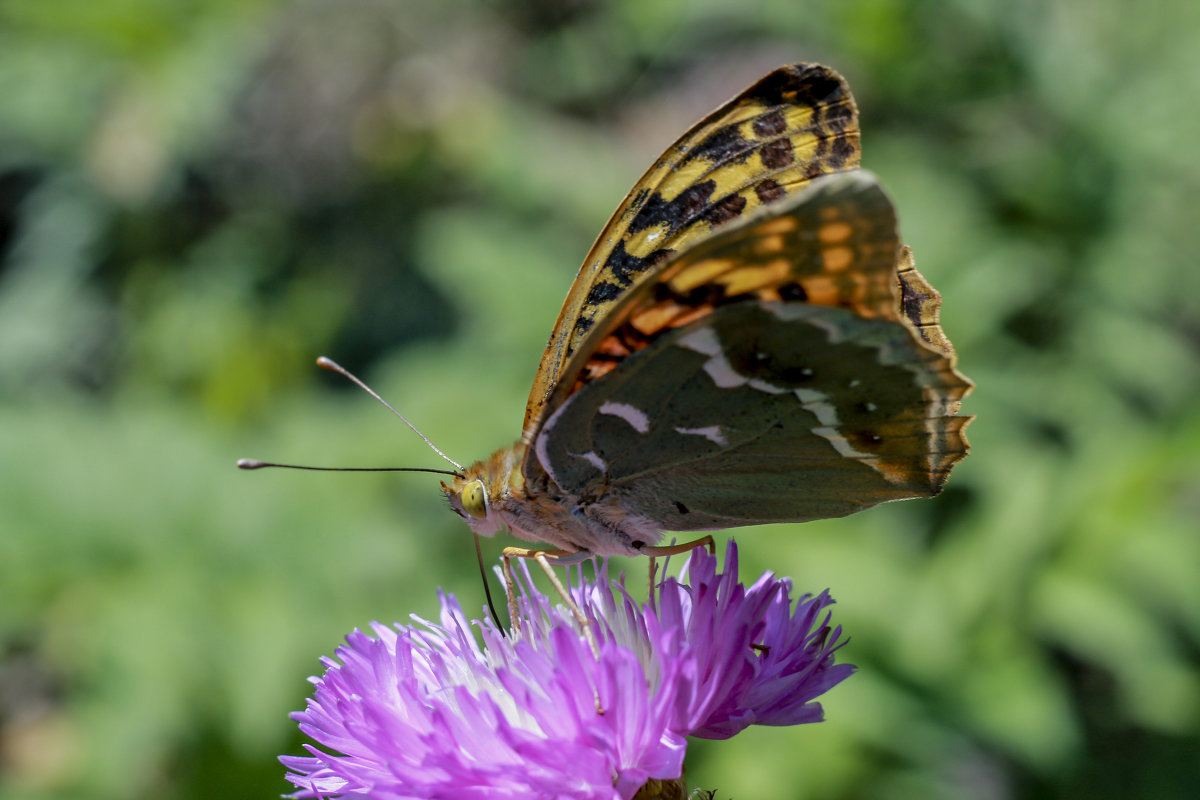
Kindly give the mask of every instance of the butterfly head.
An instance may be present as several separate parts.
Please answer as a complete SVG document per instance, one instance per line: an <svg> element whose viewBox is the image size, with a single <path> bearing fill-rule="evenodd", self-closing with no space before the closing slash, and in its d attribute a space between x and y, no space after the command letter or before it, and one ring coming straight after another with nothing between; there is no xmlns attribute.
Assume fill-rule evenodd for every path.
<svg viewBox="0 0 1200 800"><path fill-rule="evenodd" d="M457 477L449 484L442 482L441 487L446 496L453 511L457 514L477 533L490 536L494 534L502 525L489 498L486 483L479 477Z"/></svg>
<svg viewBox="0 0 1200 800"><path fill-rule="evenodd" d="M486 460L478 462L465 469L449 483L442 481L441 487L452 509L478 534L491 537L506 525L498 510L512 494L514 481L520 483L520 471L514 467L519 461L513 449L499 451Z"/></svg>

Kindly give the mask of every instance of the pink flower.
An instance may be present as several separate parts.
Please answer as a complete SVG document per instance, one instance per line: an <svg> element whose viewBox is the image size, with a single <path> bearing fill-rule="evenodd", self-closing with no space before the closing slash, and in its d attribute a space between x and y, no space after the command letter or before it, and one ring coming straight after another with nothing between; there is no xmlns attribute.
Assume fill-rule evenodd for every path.
<svg viewBox="0 0 1200 800"><path fill-rule="evenodd" d="M694 551L680 580L664 579L645 606L630 599L621 582L610 582L602 565L595 580L585 580L580 567L570 592L592 623L599 649L594 653L565 606L537 590L526 571L520 577L520 636L507 636L486 619L469 623L454 597L441 596L440 623L415 620L418 625L372 626L374 637L355 630L327 666L306 709L293 715L303 732L329 751L308 745L309 757L282 757L298 790L292 797L454 798L631 798L647 780L680 777L688 735L723 740L752 724L787 725L819 721L823 713L815 698L850 674L853 666L833 664L841 628L829 629L828 594L801 597L793 610L789 583L766 573L750 588L737 582L737 551L730 541L724 574L717 571L717 559L701 550Z"/></svg>

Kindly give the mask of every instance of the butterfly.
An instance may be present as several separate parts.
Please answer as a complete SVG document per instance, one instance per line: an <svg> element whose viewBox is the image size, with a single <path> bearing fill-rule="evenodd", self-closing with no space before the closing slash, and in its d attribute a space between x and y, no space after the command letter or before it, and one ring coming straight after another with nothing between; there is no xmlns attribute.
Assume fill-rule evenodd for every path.
<svg viewBox="0 0 1200 800"><path fill-rule="evenodd" d="M797 64L776 69L695 125L669 147L633 188L595 242L567 295L534 378L519 441L464 469L442 488L452 508L478 534L490 536L507 527L516 537L552 546L556 556L665 554L664 532L704 531L749 525L839 517L891 500L936 495L968 447L959 405L973 384L957 371L955 351L939 326L940 296L915 269L911 251L899 242L894 208L874 177L861 169L857 108L844 78L821 64Z"/></svg>

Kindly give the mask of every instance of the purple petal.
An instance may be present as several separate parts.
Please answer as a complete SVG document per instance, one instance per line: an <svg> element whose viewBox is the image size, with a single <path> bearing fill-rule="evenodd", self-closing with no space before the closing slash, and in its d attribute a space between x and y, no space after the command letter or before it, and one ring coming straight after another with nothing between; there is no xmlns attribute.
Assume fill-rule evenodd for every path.
<svg viewBox="0 0 1200 800"><path fill-rule="evenodd" d="M792 608L789 583L766 573L749 588L737 581L737 547L730 541L724 573L718 571L716 557L694 550L681 580L664 579L645 606L632 600L621 581L609 582L605 564L589 582L578 568L570 592L591 622L600 646L594 653L568 610L536 589L524 564L518 572L519 638L498 631L489 620L469 622L453 597L443 595L437 624L414 618L415 625L372 626L373 635L354 630L325 667L305 710L292 714L302 731L321 746L306 746L309 756L281 757L297 790L292 797L459 798L596 798L629 800L648 779L675 779L682 774L687 735L725 739L752 724L785 725L819 721L822 709L813 699L852 673L853 667L833 664L841 628L829 628L828 595L805 596Z"/></svg>

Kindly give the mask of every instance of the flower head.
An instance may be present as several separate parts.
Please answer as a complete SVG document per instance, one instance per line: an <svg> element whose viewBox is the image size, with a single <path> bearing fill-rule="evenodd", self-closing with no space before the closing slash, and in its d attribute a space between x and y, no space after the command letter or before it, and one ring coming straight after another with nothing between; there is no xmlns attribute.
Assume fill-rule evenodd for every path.
<svg viewBox="0 0 1200 800"><path fill-rule="evenodd" d="M469 623L454 597L442 595L439 623L413 618L417 625L372 626L374 637L356 630L329 660L306 709L293 715L303 732L331 752L308 745L309 757L283 757L298 797L459 798L631 798L646 781L679 778L688 735L725 739L752 724L787 725L821 720L821 708L813 699L850 674L852 666L833 664L841 628L828 628L828 594L801 597L793 609L788 582L766 573L750 588L737 582L737 547L730 541L724 573L718 571L716 557L695 550L681 578L661 581L645 605L632 600L621 581L610 582L603 565L591 581L579 570L570 592L595 631L597 649L593 650L565 606L538 591L525 570L519 582L520 635L506 635L486 619Z"/></svg>

